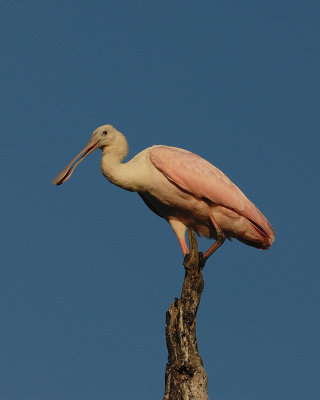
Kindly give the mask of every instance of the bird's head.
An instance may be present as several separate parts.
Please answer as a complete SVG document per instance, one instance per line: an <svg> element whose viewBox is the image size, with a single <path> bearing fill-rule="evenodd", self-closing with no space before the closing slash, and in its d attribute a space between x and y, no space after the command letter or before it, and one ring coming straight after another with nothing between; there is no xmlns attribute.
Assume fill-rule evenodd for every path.
<svg viewBox="0 0 320 400"><path fill-rule="evenodd" d="M112 151L117 153L120 159L122 159L126 157L128 150L127 142L123 134L118 131L111 125L102 125L93 131L92 137L88 143L78 155L56 176L52 183L56 185L60 185L66 181L70 178L76 166L85 158L96 149L101 148L103 151L112 153Z"/></svg>

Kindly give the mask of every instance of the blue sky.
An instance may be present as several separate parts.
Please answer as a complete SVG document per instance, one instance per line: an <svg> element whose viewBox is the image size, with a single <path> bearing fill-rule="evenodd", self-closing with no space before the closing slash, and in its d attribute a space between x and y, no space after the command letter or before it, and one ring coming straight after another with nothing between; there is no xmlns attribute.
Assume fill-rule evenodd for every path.
<svg viewBox="0 0 320 400"><path fill-rule="evenodd" d="M99 125L111 123L128 137L131 156L152 144L166 144L192 150L222 169L269 218L278 235L270 251L259 251L237 242L227 243L208 262L205 269L205 287L197 320L199 347L209 379L209 396L218 400L311 400L320 398L319 365L319 224L319 25L320 9L318 1L96 1L66 1L44 2L3 1L1 8L1 131L1 224L0 313L1 317L0 398L7 400L44 400L157 399L163 396L166 353L164 331L165 313L174 297L179 296L183 277L182 257L178 243L167 223L151 213L136 194L126 192L109 184L99 171L100 152L95 152L78 167L69 182L58 188L50 184L53 178L87 142L93 130ZM199 248L206 249L210 242L200 239Z"/></svg>

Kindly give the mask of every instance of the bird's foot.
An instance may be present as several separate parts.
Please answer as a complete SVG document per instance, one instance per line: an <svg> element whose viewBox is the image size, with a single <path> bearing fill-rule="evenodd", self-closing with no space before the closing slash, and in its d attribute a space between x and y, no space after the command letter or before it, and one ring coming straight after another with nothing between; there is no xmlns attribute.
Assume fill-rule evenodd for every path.
<svg viewBox="0 0 320 400"><path fill-rule="evenodd" d="M183 261L183 264L185 268L188 264L190 260L190 253L186 253L188 254L185 254Z"/></svg>
<svg viewBox="0 0 320 400"><path fill-rule="evenodd" d="M200 269L203 269L205 265L206 259L204 257L202 252L198 252L198 264ZM188 266L190 262L190 257L191 259L190 253L187 253L184 257L183 264L185 268L188 268Z"/></svg>
<svg viewBox="0 0 320 400"><path fill-rule="evenodd" d="M203 252L198 252L199 264L200 269L203 269L205 265L206 261L206 260L203 255Z"/></svg>

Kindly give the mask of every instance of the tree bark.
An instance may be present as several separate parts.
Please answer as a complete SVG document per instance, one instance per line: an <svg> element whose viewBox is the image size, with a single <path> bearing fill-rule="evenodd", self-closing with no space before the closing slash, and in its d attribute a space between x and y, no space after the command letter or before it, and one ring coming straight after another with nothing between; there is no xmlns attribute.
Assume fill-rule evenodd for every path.
<svg viewBox="0 0 320 400"><path fill-rule="evenodd" d="M196 316L199 305L204 283L202 271L204 264L202 253L198 253L197 241L193 230L189 229L188 233L190 248L190 253L184 259L185 276L180 299L176 298L170 307L166 314L166 339L168 351L168 362L166 366L165 379L165 389L164 400L208 400L207 389L207 378L202 359L199 355L196 334Z"/></svg>

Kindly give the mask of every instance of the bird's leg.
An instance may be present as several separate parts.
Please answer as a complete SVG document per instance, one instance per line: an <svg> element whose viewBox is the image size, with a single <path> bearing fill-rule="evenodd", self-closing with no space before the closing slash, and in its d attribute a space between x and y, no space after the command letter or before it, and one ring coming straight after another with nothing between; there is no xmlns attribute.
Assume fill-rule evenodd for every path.
<svg viewBox="0 0 320 400"><path fill-rule="evenodd" d="M178 240L182 250L184 258L189 252L189 250L186 242L185 237L178 237Z"/></svg>
<svg viewBox="0 0 320 400"><path fill-rule="evenodd" d="M168 221L170 225L178 239L184 257L189 253L188 244L187 246L185 235L186 230L186 226L181 222L178 220L172 218L168 220Z"/></svg>
<svg viewBox="0 0 320 400"><path fill-rule="evenodd" d="M214 226L216 230L216 242L211 246L209 248L204 254L203 257L205 262L222 244L223 244L226 238L225 234L223 232L216 222L212 214L213 213L210 213L210 217L211 221Z"/></svg>
<svg viewBox="0 0 320 400"><path fill-rule="evenodd" d="M223 244L225 240L225 238L221 241L217 238L216 242L204 253L203 257L205 261Z"/></svg>

